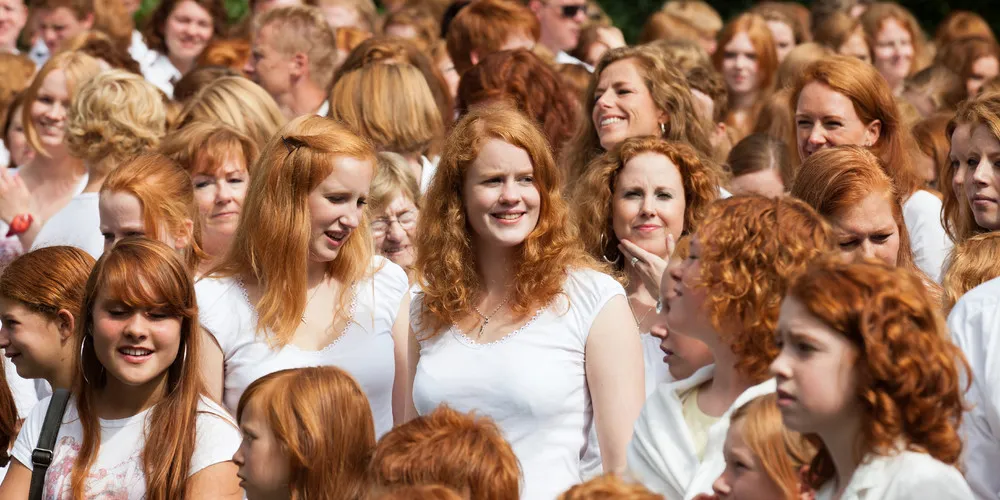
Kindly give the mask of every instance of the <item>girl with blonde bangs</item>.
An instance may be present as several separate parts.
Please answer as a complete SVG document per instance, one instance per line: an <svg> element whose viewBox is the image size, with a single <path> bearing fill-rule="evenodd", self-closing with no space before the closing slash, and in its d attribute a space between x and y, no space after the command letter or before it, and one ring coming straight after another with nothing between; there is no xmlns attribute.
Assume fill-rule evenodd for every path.
<svg viewBox="0 0 1000 500"><path fill-rule="evenodd" d="M256 144L266 144L285 123L286 119L275 101L265 90L246 78L233 76L219 78L207 85L186 103L176 121L175 129L179 129L195 121L225 124L252 138Z"/></svg>
<svg viewBox="0 0 1000 500"><path fill-rule="evenodd" d="M206 499L239 499L242 495L230 456L239 447L239 432L226 411L204 395L198 367L200 343L194 287L188 270L172 249L156 241L133 238L120 243L103 254L86 283L74 348L80 357L72 391L53 452L53 466L47 469L43 495L48 498L79 498L105 496L159 500L179 498ZM32 471L31 455L39 437L49 400L41 401L27 418L12 452L15 460L0 489L4 498L26 498Z"/></svg>
<svg viewBox="0 0 1000 500"><path fill-rule="evenodd" d="M373 146L332 120L310 115L294 119L268 142L255 166L243 206L242 216L225 259L197 283L202 325L209 341L202 373L211 393L235 412L242 392L255 380L276 371L307 366L338 366L352 375L366 392L371 408L377 437L404 420L406 385L406 313L409 307L408 282L404 270L379 255L375 257L367 209L369 187L377 167Z"/></svg>
<svg viewBox="0 0 1000 500"><path fill-rule="evenodd" d="M922 280L909 271L872 261L847 263L834 256L817 261L792 285L781 305L776 341L782 350L769 368L777 380L777 402L786 428L806 435L819 451L810 463L806 480L819 500L863 496L888 500L920 498L973 500L972 492L957 467L963 446L959 428L966 407L962 398L972 374L960 349L954 345L939 311L940 302L930 297Z"/></svg>
<svg viewBox="0 0 1000 500"><path fill-rule="evenodd" d="M561 196L561 173L556 167L545 137L534 122L506 104L477 107L460 120L447 140L439 168L426 195L417 229L416 281L422 285L410 308L410 351L408 357L414 406L410 410L424 416L444 402L462 413L470 411L493 418L508 439L524 470L524 500L552 498L576 483L593 463L585 458L601 457L604 470L620 472L624 465L624 451L643 396L641 346L622 286L609 276L596 271L597 264L581 246L566 203ZM509 409L532 407L530 418Z"/></svg>
<svg viewBox="0 0 1000 500"><path fill-rule="evenodd" d="M974 236L956 245L946 264L942 286L944 291L944 314L948 314L962 295L976 287L1000 275L1000 261L996 257L1000 252L1000 232L991 232Z"/></svg>
<svg viewBox="0 0 1000 500"><path fill-rule="evenodd" d="M347 500L363 500L368 490L368 466L375 448L375 433L369 403L361 387L348 373L336 367L324 366L277 371L254 381L241 396L236 415L242 430L247 437L233 457L249 500L287 498L293 500L332 498Z"/></svg>
<svg viewBox="0 0 1000 500"><path fill-rule="evenodd" d="M733 142L738 142L754 129L757 115L761 105L773 90L779 61L775 43L766 20L758 14L746 13L729 22L720 34L719 50L712 55L714 67L722 74L726 84L729 104L729 113L726 119L726 124L736 132Z"/></svg>
<svg viewBox="0 0 1000 500"><path fill-rule="evenodd" d="M726 468L723 447L733 411L755 398L775 392L767 368L779 350L772 340L781 298L793 279L806 268L809 262L832 249L833 235L825 220L804 202L788 197L772 199L756 195L720 200L711 205L700 226L693 235L687 259L668 268L675 287L666 293L664 307L669 334L688 336L705 344L715 362L699 369L686 379L662 383L646 402L628 450L628 470L652 490L669 498L690 498L712 491L712 484Z"/></svg>
<svg viewBox="0 0 1000 500"><path fill-rule="evenodd" d="M649 333L658 317L654 312L661 298L659 292L660 279L673 252L674 243L682 236L696 231L710 204L718 198L720 179L717 171L705 164L694 150L683 144L673 143L654 137L629 138L612 150L598 157L589 165L585 174L572 188L571 198L583 243L593 256L610 264L613 274L625 287L643 344L646 373L646 395L651 394L658 384L668 378L667 366L659 355L659 341Z"/></svg>
<svg viewBox="0 0 1000 500"><path fill-rule="evenodd" d="M924 188L924 183L913 166L909 149L913 147L909 130L903 125L898 107L885 80L872 66L844 56L832 56L808 66L793 88L790 101L794 114L799 159L804 162L811 155L825 148L844 145L865 146L881 161L880 165L892 181L896 192L900 196L905 224L910 235L912 252L918 267L935 281L939 281L943 262L951 248L951 243L941 223L942 201Z"/></svg>

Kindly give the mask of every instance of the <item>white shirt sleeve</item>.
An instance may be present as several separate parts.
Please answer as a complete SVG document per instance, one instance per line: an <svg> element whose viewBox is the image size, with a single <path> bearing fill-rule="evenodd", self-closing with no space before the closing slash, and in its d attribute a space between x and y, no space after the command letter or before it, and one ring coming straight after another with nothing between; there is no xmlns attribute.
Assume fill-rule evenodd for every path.
<svg viewBox="0 0 1000 500"><path fill-rule="evenodd" d="M191 459L191 466L189 475L193 475L209 466L230 461L242 442L242 436L233 418L221 407L210 400L203 397L199 405L197 422L196 446Z"/></svg>
<svg viewBox="0 0 1000 500"><path fill-rule="evenodd" d="M11 452L11 456L27 468L32 471L33 467L31 459L32 452L37 444L51 397L48 397L38 402L25 419Z"/></svg>
<svg viewBox="0 0 1000 500"><path fill-rule="evenodd" d="M952 243L945 232L941 221L942 201L926 190L918 190L903 205L904 219L910 239L910 243L917 266L932 279L941 283L943 263L952 249Z"/></svg>
<svg viewBox="0 0 1000 500"><path fill-rule="evenodd" d="M241 289L236 283L234 279L228 278L223 279L205 278L198 281L195 286L199 312L199 320L200 326L214 336L226 358L232 353L234 344L241 331L241 326L245 319L247 306L241 307L240 300L245 302Z"/></svg>

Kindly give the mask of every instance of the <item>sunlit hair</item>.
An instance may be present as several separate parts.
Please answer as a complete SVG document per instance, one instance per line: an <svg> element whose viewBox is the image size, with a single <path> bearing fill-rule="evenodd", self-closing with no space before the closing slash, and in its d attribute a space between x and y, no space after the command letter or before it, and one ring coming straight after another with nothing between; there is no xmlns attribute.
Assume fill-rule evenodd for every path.
<svg viewBox="0 0 1000 500"><path fill-rule="evenodd" d="M720 200L711 205L695 237L699 243L701 268L699 286L705 289L707 296L705 310L713 326L736 356L735 370L755 384L770 378L769 365L779 352L774 337L781 301L792 279L804 270L807 264L822 254L832 250L834 240L831 228L816 211L802 201L789 197L770 199L755 194Z"/></svg>
<svg viewBox="0 0 1000 500"><path fill-rule="evenodd" d="M878 34L886 21L893 19L903 26L911 36L911 42L913 49L913 54L910 75L926 66L929 62L926 38L918 22L911 12L897 3L879 1L871 4L859 18L865 31L866 38L874 60L874 54Z"/></svg>
<svg viewBox="0 0 1000 500"><path fill-rule="evenodd" d="M568 173L569 186L582 176L587 165L597 156L603 152L593 119L594 96L601 73L611 64L621 61L628 61L634 64L653 100L660 109L649 112L664 111L667 117L663 139L688 144L707 158L711 158L713 154L706 121L700 118L685 76L659 49L647 46L614 48L604 54L595 69L587 93L589 106L582 114L583 119L579 120L576 132L561 154L561 162Z"/></svg>
<svg viewBox="0 0 1000 500"><path fill-rule="evenodd" d="M323 89L328 89L332 81L336 59L334 31L328 23L323 13L319 8L302 5L290 5L271 9L254 20L258 27L255 31L255 37L266 27L270 29L269 45L278 53L289 59L297 53L305 54L308 59L309 79L317 86Z"/></svg>
<svg viewBox="0 0 1000 500"><path fill-rule="evenodd" d="M646 44L660 40L695 40L702 38L715 37L708 34L702 29L677 16L660 11L656 11L648 16L638 39L639 44Z"/></svg>
<svg viewBox="0 0 1000 500"><path fill-rule="evenodd" d="M717 70L721 72L726 53L725 46L740 33L746 33L755 49L756 54L758 81L757 91L765 93L773 88L778 62L776 48L771 31L767 26L767 22L762 16L751 13L744 13L727 23L720 34L718 48L711 58Z"/></svg>
<svg viewBox="0 0 1000 500"><path fill-rule="evenodd" d="M67 310L77 321L80 317L80 305L82 301L85 284L95 261L88 253L75 247L63 246L52 246L38 249L19 256L5 267L0 278L0 296L17 302L32 311L52 320L57 319L59 310Z"/></svg>
<svg viewBox="0 0 1000 500"><path fill-rule="evenodd" d="M546 135L554 152L558 152L572 134L579 110L569 89L550 66L528 50L522 49L513 51L502 51L488 55L462 76L455 108L459 114L464 114L474 105L497 100L508 100L522 112L539 123Z"/></svg>
<svg viewBox="0 0 1000 500"><path fill-rule="evenodd" d="M785 169L780 172L784 184L788 187L794 182L795 173L800 163L796 140L796 133L792 110L789 101L791 89L785 88L772 93L762 105L752 134L763 134L775 139L782 141L785 147Z"/></svg>
<svg viewBox="0 0 1000 500"><path fill-rule="evenodd" d="M790 165L788 159L788 151L783 140L763 134L753 134L748 136L735 145L731 151L726 164L731 175L737 177L767 170L776 170L784 181L790 170Z"/></svg>
<svg viewBox="0 0 1000 500"><path fill-rule="evenodd" d="M639 483L627 481L621 477L613 474L605 474L574 486L559 496L557 500L662 500L663 496L655 494Z"/></svg>
<svg viewBox="0 0 1000 500"><path fill-rule="evenodd" d="M131 56L128 51L128 44L121 45L104 31L99 31L96 26L91 30L85 31L61 43L59 51L78 51L89 55L105 63L112 68L124 70L137 75L141 75L141 70L139 65ZM121 5L119 1L112 1L111 3ZM131 28L127 33L131 34Z"/></svg>
<svg viewBox="0 0 1000 500"><path fill-rule="evenodd" d="M982 58L993 58L1000 61L1000 49L996 41L977 38L967 38L965 39L957 40L939 49L936 55L935 62L944 66L951 70L960 77L964 87L965 82L974 76L974 64Z"/></svg>
<svg viewBox="0 0 1000 500"><path fill-rule="evenodd" d="M465 311L471 311L483 283L476 266L476 254L465 211L463 187L467 172L488 141L499 140L525 150L531 161L535 186L539 192L540 200L538 222L534 229L516 249L512 260L515 286L509 301L514 316L522 318L549 304L561 291L569 269L595 267L596 263L586 253L579 240L576 227L569 222L569 208L561 194L561 172L556 166L544 135L535 123L508 105L480 106L466 115L456 124L447 141L437 170L424 199L416 237L417 253L415 282L423 283L423 308L421 320L430 336L457 322Z"/></svg>
<svg viewBox="0 0 1000 500"><path fill-rule="evenodd" d="M345 371L332 365L283 370L268 374L250 384L240 398L236 414L239 422L250 407L262 419L273 434L283 454L287 458L289 498L298 500L327 498L330 493L337 492L337 498L346 500L361 499L367 490L367 468L376 444L373 419L368 399L359 384Z"/></svg>
<svg viewBox="0 0 1000 500"><path fill-rule="evenodd" d="M213 39L197 58L196 63L198 68L211 67L225 67L230 69L234 72L234 76L242 76L244 67L251 57L252 49L249 40L242 38ZM174 92L176 98L176 84Z"/></svg>
<svg viewBox="0 0 1000 500"><path fill-rule="evenodd" d="M942 179L938 176L942 169L948 168L950 144L950 138L946 133L948 123L954 117L954 113L938 113L918 122L911 130L914 137L914 142L920 153L930 158L934 163L934 175L938 186L943 182L951 183L951 179Z"/></svg>
<svg viewBox="0 0 1000 500"><path fill-rule="evenodd" d="M663 156L678 169L682 183L685 201L682 234L695 233L704 218L710 204L718 198L722 174L714 165L706 162L689 146L653 137L636 137L627 139L614 149L594 159L587 167L584 175L570 188L574 214L580 229L580 236L586 248L595 258L613 262L614 275L621 281L627 281L624 259L618 249L620 242L612 227L613 217L614 193L618 176L629 162L643 154L653 154Z"/></svg>
<svg viewBox="0 0 1000 500"><path fill-rule="evenodd" d="M849 15L854 7L871 4L871 0L814 0L810 6L810 26L811 30L814 34L823 24L827 22L831 16L842 14Z"/></svg>
<svg viewBox="0 0 1000 500"><path fill-rule="evenodd" d="M375 4L373 0L305 0L305 4L309 6L313 6L322 8L338 6L353 9L358 15L359 20L361 24L353 27L373 33L379 28L378 23L379 19Z"/></svg>
<svg viewBox="0 0 1000 500"><path fill-rule="evenodd" d="M520 467L516 456L497 425L488 417L462 413L443 405L430 413L416 418L391 430L380 439L371 462L372 483L377 488L386 488L398 485L440 484L469 493L469 498L480 500L518 500L520 492Z"/></svg>
<svg viewBox="0 0 1000 500"><path fill-rule="evenodd" d="M377 492L372 494L371 499L374 500L463 500L463 497L454 490L443 485L431 484L423 484L421 485L408 485L396 487L384 492Z"/></svg>
<svg viewBox="0 0 1000 500"><path fill-rule="evenodd" d="M200 90L216 80L227 76L238 77L243 76L242 72L242 66L237 69L224 66L201 66L193 69L186 74L174 85L173 96L173 100L179 103L184 104L198 93Z"/></svg>
<svg viewBox="0 0 1000 500"><path fill-rule="evenodd" d="M249 175L253 175L253 167L259 155L258 147L249 137L226 125L195 122L167 135L160 147L159 152L169 157L193 177L197 175L218 175L228 162L235 162L243 167Z"/></svg>
<svg viewBox="0 0 1000 500"><path fill-rule="evenodd" d="M835 52L828 47L815 42L809 42L798 45L792 49L780 63L777 68L776 73L775 88L780 89L789 88L794 86L796 80L806 67L815 62L826 57L833 55Z"/></svg>
<svg viewBox="0 0 1000 500"><path fill-rule="evenodd" d="M767 1L758 3L750 11L761 16L768 22L779 22L786 25L792 31L794 44L797 46L810 41L810 35L808 26L804 25L794 11L785 2Z"/></svg>
<svg viewBox="0 0 1000 500"><path fill-rule="evenodd" d="M785 427L777 403L777 395L771 393L752 400L732 413L730 423L731 428L742 421L742 439L746 445L752 451L764 472L781 490L785 500L796 500L800 499L801 469L810 463L816 452L815 447L802 435Z"/></svg>
<svg viewBox="0 0 1000 500"><path fill-rule="evenodd" d="M369 194L369 204L375 210L382 210L399 195L411 201L419 210L421 197L419 182L413 169L402 156L391 152L379 152L378 157L378 171L371 183Z"/></svg>
<svg viewBox="0 0 1000 500"><path fill-rule="evenodd" d="M922 181L913 169L908 151L911 140L909 133L902 125L894 97L885 80L874 67L855 58L843 56L832 56L816 62L807 67L792 89L790 105L794 117L802 89L810 83L817 82L824 84L851 100L860 121L866 126L877 119L881 124L879 139L869 149L882 161L888 174L892 178L897 191L904 200L922 187Z"/></svg>
<svg viewBox="0 0 1000 500"><path fill-rule="evenodd" d="M265 144L282 126L286 120L273 98L258 85L243 77L221 77L208 84L186 103L177 121L176 128L182 128L193 121L201 121L226 124L249 136L258 144Z"/></svg>
<svg viewBox="0 0 1000 500"><path fill-rule="evenodd" d="M671 62L671 64L677 65L685 73L696 67L709 67L713 69L710 56L701 45L695 41L687 39L666 39L648 43L650 47L660 50Z"/></svg>
<svg viewBox="0 0 1000 500"><path fill-rule="evenodd" d="M990 26L981 15L974 12L962 10L953 10L938 24L934 39L938 47L944 47L958 40L969 38L980 38L995 41L995 36Z"/></svg>
<svg viewBox="0 0 1000 500"><path fill-rule="evenodd" d="M379 150L393 151L405 155L425 155L433 142L440 140L444 132L443 122L431 92L421 72L411 64L370 64L343 75L332 88L329 97L329 117L348 127L351 131L368 140Z"/></svg>
<svg viewBox="0 0 1000 500"><path fill-rule="evenodd" d="M197 407L204 390L199 371L200 345L197 306L193 282L189 271L174 250L159 242L141 238L130 238L121 241L105 252L97 262L86 283L76 335L76 352L81 352L80 369L74 378L73 391L83 432L82 442L72 467L72 498L84 498L88 475L98 455L101 444L101 428L95 405L107 386L107 372L96 355L93 338L95 309L107 307L108 302L98 303L98 299L122 304L131 310L156 309L180 320L180 346L175 359L167 369L165 389L161 400L152 407L148 416L142 455L142 467L146 482L145 495L152 500L166 500L186 497L192 455L196 447L196 433Z"/></svg>
<svg viewBox="0 0 1000 500"><path fill-rule="evenodd" d="M708 2L700 0L669 0L663 4L661 11L668 14L675 16L689 23L690 25L698 27L701 32L703 37L710 38L715 38L718 33L723 27L723 21L720 15Z"/></svg>
<svg viewBox="0 0 1000 500"><path fill-rule="evenodd" d="M840 49L856 34L864 35L864 30L860 20L851 16L845 12L836 12L830 14L823 22L818 24L813 20L814 27L812 31L814 42L827 47L835 53L839 53ZM868 47L868 56L871 57L871 49L873 49L866 38L865 43Z"/></svg>
<svg viewBox="0 0 1000 500"><path fill-rule="evenodd" d="M93 30L102 34L117 53L128 53L135 24L132 17L128 13L123 2L119 0L93 0Z"/></svg>
<svg viewBox="0 0 1000 500"><path fill-rule="evenodd" d="M80 86L71 104L68 116L66 142L71 154L88 164L92 176L103 175L126 159L156 147L164 133L166 117L165 107L156 88L141 76L121 70L110 70L102 72Z"/></svg>
<svg viewBox="0 0 1000 500"><path fill-rule="evenodd" d="M997 257L1000 253L1000 232L991 232L976 235L956 244L944 264L943 279L942 284L944 291L944 313L948 314L961 296L976 287L992 279L1000 277L1000 261Z"/></svg>
<svg viewBox="0 0 1000 500"><path fill-rule="evenodd" d="M217 269L208 274L220 277L250 277L264 288L254 308L259 318L256 327L258 333L268 332L267 341L281 348L288 343L299 325L307 300L306 274L311 230L308 195L336 169L340 160L350 158L370 163L375 171L375 152L371 145L332 120L307 114L291 121L267 143L254 167L238 224L229 253ZM337 257L326 264L326 274L344 284L339 294L334 322L348 316L353 285L368 275L372 261L373 247L368 217L364 214L341 248Z"/></svg>
<svg viewBox="0 0 1000 500"><path fill-rule="evenodd" d="M335 66L335 75L343 63L346 56L341 54L349 54L364 41L372 38L372 33L353 27L342 27L335 30L335 46L337 50L337 60Z"/></svg>
<svg viewBox="0 0 1000 500"><path fill-rule="evenodd" d="M905 79L903 85L903 96L908 99L919 97L927 99L936 111L954 111L962 100L966 99L967 93L965 81L956 73L944 66L935 64L917 72Z"/></svg>
<svg viewBox="0 0 1000 500"><path fill-rule="evenodd" d="M385 16L383 31L392 26L399 25L412 27L415 32L415 37L410 39L422 51L426 52L440 37L441 31L439 21L428 8L413 6L408 6Z"/></svg>
<svg viewBox="0 0 1000 500"><path fill-rule="evenodd" d="M521 36L537 41L540 35L540 24L535 14L527 7L519 2L511 0L476 0L461 10L450 23L446 36L447 48L457 72L461 75L475 65L471 59L471 53L477 53L480 58L502 49L508 39L514 36Z"/></svg>
<svg viewBox="0 0 1000 500"><path fill-rule="evenodd" d="M5 75L0 81L0 111L5 119L12 109L12 102L16 95L22 94L32 81L35 70L35 64L25 55L2 53L0 57L0 74Z"/></svg>
<svg viewBox="0 0 1000 500"><path fill-rule="evenodd" d="M38 97L39 90L47 76L54 71L62 71L65 76L67 92L70 102L74 99L79 87L102 70L98 60L83 53L70 51L59 53L50 57L35 76L31 84L24 93L24 104L22 108L22 123L28 144L40 155L50 156L41 143L31 115L31 109Z"/></svg>
<svg viewBox="0 0 1000 500"><path fill-rule="evenodd" d="M946 132L950 140L955 129L960 124L969 124L973 132L979 127L987 127L994 139L1000 141L1000 94L992 93L987 93L964 102L960 107L953 121L949 123ZM976 234L986 232L988 230L978 225L964 192L950 194L957 194L958 203L962 204L961 209L951 211L943 210L944 217L950 215L955 222L951 224L957 241L962 241ZM953 172L944 178L951 179ZM950 229L946 225L946 230Z"/></svg>
<svg viewBox="0 0 1000 500"><path fill-rule="evenodd" d="M133 196L141 203L143 226L148 237L162 241L168 236L188 238L188 247L182 250L183 257L190 269L195 270L205 255L201 247L201 237L200 218L190 175L170 158L157 153L145 153L125 161L109 174L99 192L102 197L115 193L125 193ZM192 229L188 232L187 224L191 224Z"/></svg>
<svg viewBox="0 0 1000 500"><path fill-rule="evenodd" d="M556 65L556 72L563 81L564 85L574 98L575 105L578 106L577 113L580 113L590 105L590 98L585 95L591 78L591 72L585 67L579 64L567 63Z"/></svg>
<svg viewBox="0 0 1000 500"><path fill-rule="evenodd" d="M857 377L856 398L862 408L862 428L855 446L855 460L861 460L867 454L891 455L901 445L909 450L925 453L950 466L957 463L963 445L958 430L964 409L960 379L971 380L972 376L961 350L952 343L940 311L940 304L929 296L920 278L904 269L893 269L876 262L848 263L834 257L815 262L792 286L787 294L803 304L810 314L846 338L858 350L854 366ZM819 450L809 469L808 482L815 489L834 476L835 470L828 448L813 436Z"/></svg>
<svg viewBox="0 0 1000 500"><path fill-rule="evenodd" d="M227 30L228 17L223 0L162 0L151 14L142 34L145 42L149 49L164 55L170 55L166 43L166 37L165 33L167 20L173 11L185 1L192 1L207 12L212 19L213 25L212 38L225 37Z"/></svg>

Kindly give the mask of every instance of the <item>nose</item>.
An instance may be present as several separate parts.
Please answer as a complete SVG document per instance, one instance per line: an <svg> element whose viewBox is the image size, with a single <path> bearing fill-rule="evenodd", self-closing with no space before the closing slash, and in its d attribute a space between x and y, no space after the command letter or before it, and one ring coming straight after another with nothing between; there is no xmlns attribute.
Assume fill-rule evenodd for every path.
<svg viewBox="0 0 1000 500"><path fill-rule="evenodd" d="M650 334L654 337L661 340L661 342L667 339L669 335L669 332L665 325L661 324L656 324L651 327Z"/></svg>
<svg viewBox="0 0 1000 500"><path fill-rule="evenodd" d="M597 100L595 104L595 108L600 107L606 109L610 108L612 104L612 97L614 94L611 88L609 88L602 93Z"/></svg>
<svg viewBox="0 0 1000 500"><path fill-rule="evenodd" d="M8 329L0 325L0 348L4 349L11 345Z"/></svg>
<svg viewBox="0 0 1000 500"><path fill-rule="evenodd" d="M358 209L351 210L340 218L339 221L342 225L350 229L354 229L358 227L361 218L363 214L363 209L359 207Z"/></svg>
<svg viewBox="0 0 1000 500"><path fill-rule="evenodd" d="M858 251L856 252L856 256L871 259L876 258L876 247L870 240L866 238L860 245Z"/></svg>
<svg viewBox="0 0 1000 500"><path fill-rule="evenodd" d="M987 185L993 176L993 166L985 156L979 161L972 173L972 181L977 185Z"/></svg>
<svg viewBox="0 0 1000 500"><path fill-rule="evenodd" d="M749 65L749 59L744 55L741 54L736 57L735 66L739 69L746 69Z"/></svg>
<svg viewBox="0 0 1000 500"><path fill-rule="evenodd" d="M146 338L148 334L148 329L149 323L146 317L139 311L134 311L131 316L125 324L124 334L132 338L141 339Z"/></svg>
<svg viewBox="0 0 1000 500"><path fill-rule="evenodd" d="M778 353L778 355L772 362L769 367L770 374L777 377L787 378L789 374L787 365L785 361L783 351Z"/></svg>
<svg viewBox="0 0 1000 500"><path fill-rule="evenodd" d="M579 24L583 24L587 19L586 7L585 8L578 9L572 19Z"/></svg>
<svg viewBox="0 0 1000 500"><path fill-rule="evenodd" d="M513 180L508 180L503 183L500 194L499 203L504 204L511 204L516 203L518 196L515 185Z"/></svg>
<svg viewBox="0 0 1000 500"><path fill-rule="evenodd" d="M643 198L641 208L642 215L650 216L655 214L654 203L653 197L647 196Z"/></svg>
<svg viewBox="0 0 1000 500"><path fill-rule="evenodd" d="M682 277L682 272L683 264L679 264L674 266L669 266L667 272L672 279L673 279L675 283L680 281Z"/></svg>
<svg viewBox="0 0 1000 500"><path fill-rule="evenodd" d="M233 456L232 460L238 467L242 467L244 465L243 442Z"/></svg>
<svg viewBox="0 0 1000 500"><path fill-rule="evenodd" d="M248 58L242 69L247 76L247 77L252 79L255 74L255 66L254 57L252 56Z"/></svg>
<svg viewBox="0 0 1000 500"><path fill-rule="evenodd" d="M723 498L729 495L731 491L731 489L728 483L726 476L728 472L728 467L716 480L712 485L712 488L715 495L721 498Z"/></svg>
<svg viewBox="0 0 1000 500"><path fill-rule="evenodd" d="M224 205L234 200L234 191L229 182L224 179L219 183L219 187L216 191L216 204L220 205Z"/></svg>
<svg viewBox="0 0 1000 500"><path fill-rule="evenodd" d="M393 221L387 229L386 232L386 240L395 243L402 241L405 236L405 232L402 227L397 221Z"/></svg>
<svg viewBox="0 0 1000 500"><path fill-rule="evenodd" d="M821 146L827 143L826 137L821 126L812 125L809 133L808 140L809 144L816 146Z"/></svg>

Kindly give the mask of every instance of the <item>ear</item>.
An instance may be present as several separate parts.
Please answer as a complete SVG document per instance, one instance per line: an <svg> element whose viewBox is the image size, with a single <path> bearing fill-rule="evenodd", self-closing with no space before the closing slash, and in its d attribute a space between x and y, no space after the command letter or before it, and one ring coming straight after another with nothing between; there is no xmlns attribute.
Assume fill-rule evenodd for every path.
<svg viewBox="0 0 1000 500"><path fill-rule="evenodd" d="M528 2L528 6L531 11L537 15L538 13L541 9L543 5L541 1L537 0L531 0Z"/></svg>
<svg viewBox="0 0 1000 500"><path fill-rule="evenodd" d="M60 309L57 313L59 334L62 341L66 341L72 338L75 328L75 319L72 313L65 309Z"/></svg>
<svg viewBox="0 0 1000 500"><path fill-rule="evenodd" d="M290 75L295 78L300 78L308 76L309 64L308 56L305 54L300 52L293 55L289 63Z"/></svg>
<svg viewBox="0 0 1000 500"><path fill-rule="evenodd" d="M471 51L469 55L470 61L474 67L478 63L480 59L477 51Z"/></svg>
<svg viewBox="0 0 1000 500"><path fill-rule="evenodd" d="M93 26L94 20L94 16L91 12L84 17L84 18L81 23L85 28L86 30L90 30Z"/></svg>
<svg viewBox="0 0 1000 500"><path fill-rule="evenodd" d="M866 145L870 147L871 146L876 145L880 137L881 131L881 121L877 119L871 122L866 128L865 137Z"/></svg>
<svg viewBox="0 0 1000 500"><path fill-rule="evenodd" d="M192 243L193 233L193 221L187 218L184 222L184 226L182 234L177 235L174 246L175 246L175 250L181 250L187 248Z"/></svg>

